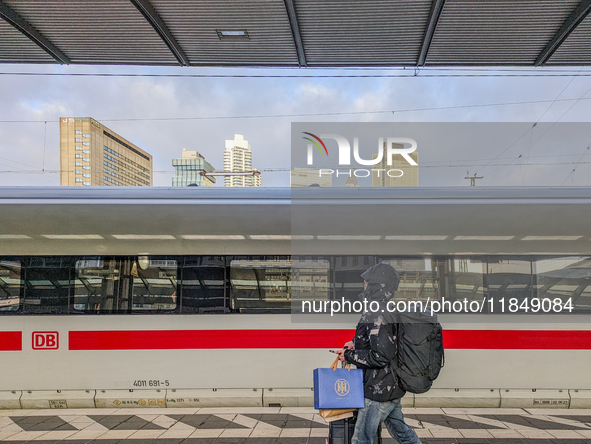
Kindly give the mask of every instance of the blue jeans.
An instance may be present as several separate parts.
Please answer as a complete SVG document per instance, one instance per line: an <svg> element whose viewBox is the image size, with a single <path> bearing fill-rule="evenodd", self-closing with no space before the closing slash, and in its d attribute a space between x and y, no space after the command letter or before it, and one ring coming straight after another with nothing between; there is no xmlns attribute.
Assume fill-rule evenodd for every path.
<svg viewBox="0 0 591 444"><path fill-rule="evenodd" d="M421 444L420 440L412 429L405 423L400 403L400 399L384 402L378 402L365 398L365 407L359 410L355 429L351 444L373 444L376 439L378 428L380 423L384 422L391 436L401 444Z"/></svg>

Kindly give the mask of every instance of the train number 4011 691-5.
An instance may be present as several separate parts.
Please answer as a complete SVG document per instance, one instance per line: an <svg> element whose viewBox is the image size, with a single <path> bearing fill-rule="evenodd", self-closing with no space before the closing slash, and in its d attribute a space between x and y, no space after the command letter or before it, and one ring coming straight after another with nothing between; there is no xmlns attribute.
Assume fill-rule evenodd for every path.
<svg viewBox="0 0 591 444"><path fill-rule="evenodd" d="M167 387L171 384L169 384L169 380L162 380L164 381L156 380L135 380L133 384L136 387Z"/></svg>

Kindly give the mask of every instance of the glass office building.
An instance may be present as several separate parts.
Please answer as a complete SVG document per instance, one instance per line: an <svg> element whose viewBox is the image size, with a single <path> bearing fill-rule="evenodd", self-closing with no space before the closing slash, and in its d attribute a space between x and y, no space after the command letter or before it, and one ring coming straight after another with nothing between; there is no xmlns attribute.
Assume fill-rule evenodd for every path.
<svg viewBox="0 0 591 444"><path fill-rule="evenodd" d="M214 185L216 181L215 177L207 176L203 176L199 173L206 172L214 172L216 171L214 167L206 161L202 155L196 151L188 151L184 148L180 159L172 159L172 165L175 169L175 175L172 179L172 186L177 187L183 187L191 185L210 187Z"/></svg>

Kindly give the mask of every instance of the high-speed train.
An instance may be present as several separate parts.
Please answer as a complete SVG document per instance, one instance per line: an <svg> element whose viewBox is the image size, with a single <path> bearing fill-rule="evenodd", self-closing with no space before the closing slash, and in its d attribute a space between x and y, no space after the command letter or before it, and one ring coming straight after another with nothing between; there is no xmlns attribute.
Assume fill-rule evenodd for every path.
<svg viewBox="0 0 591 444"><path fill-rule="evenodd" d="M587 188L303 188L299 189L229 188L0 188L0 407L133 407L254 405L311 406L312 370L332 364L330 349L338 348L351 338L359 315L333 316L329 313L302 313L303 301L355 301L363 288L362 271L379 262L388 262L398 270L401 280L395 301L449 304L438 316L444 329L445 365L429 393L404 397L405 405L576 407L591 407L591 190Z"/></svg>

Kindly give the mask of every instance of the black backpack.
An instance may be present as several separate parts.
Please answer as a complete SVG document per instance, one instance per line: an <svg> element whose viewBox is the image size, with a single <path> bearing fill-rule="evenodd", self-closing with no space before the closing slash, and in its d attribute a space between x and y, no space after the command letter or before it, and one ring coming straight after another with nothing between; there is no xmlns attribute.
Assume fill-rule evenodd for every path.
<svg viewBox="0 0 591 444"><path fill-rule="evenodd" d="M427 392L431 387L433 382L438 376L440 371L444 364L444 353L442 335L442 328L437 320L437 316L429 311L418 312L399 312L397 317L398 323L398 334L396 339L397 349L397 364L396 371L400 387L408 392L419 394Z"/></svg>

